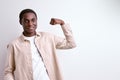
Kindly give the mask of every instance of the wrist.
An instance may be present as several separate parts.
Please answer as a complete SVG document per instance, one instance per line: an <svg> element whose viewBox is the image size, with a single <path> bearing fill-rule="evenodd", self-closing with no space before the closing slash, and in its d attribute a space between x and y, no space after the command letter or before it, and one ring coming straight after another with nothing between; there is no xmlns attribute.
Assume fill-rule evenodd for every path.
<svg viewBox="0 0 120 80"><path fill-rule="evenodd" d="M60 25L61 25L61 26L65 24L63 20Z"/></svg>

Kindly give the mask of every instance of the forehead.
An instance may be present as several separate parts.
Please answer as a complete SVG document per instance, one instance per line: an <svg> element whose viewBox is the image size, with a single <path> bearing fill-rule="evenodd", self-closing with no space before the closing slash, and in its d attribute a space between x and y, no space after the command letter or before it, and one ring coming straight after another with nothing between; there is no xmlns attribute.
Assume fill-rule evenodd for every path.
<svg viewBox="0 0 120 80"><path fill-rule="evenodd" d="M35 14L33 13L26 13L23 15L23 19L31 19L36 18Z"/></svg>

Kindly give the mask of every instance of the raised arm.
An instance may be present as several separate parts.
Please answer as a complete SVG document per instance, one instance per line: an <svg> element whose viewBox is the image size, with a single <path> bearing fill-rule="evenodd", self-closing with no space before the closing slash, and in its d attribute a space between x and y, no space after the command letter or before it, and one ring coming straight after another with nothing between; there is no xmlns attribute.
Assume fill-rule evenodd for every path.
<svg viewBox="0 0 120 80"><path fill-rule="evenodd" d="M76 47L76 46L73 36L72 31L68 23L67 25L63 20L55 18L52 18L50 22L51 25L56 25L57 24L61 25L61 27L65 36L65 38L60 37L56 36L54 38L56 44L56 48L59 49L70 49Z"/></svg>

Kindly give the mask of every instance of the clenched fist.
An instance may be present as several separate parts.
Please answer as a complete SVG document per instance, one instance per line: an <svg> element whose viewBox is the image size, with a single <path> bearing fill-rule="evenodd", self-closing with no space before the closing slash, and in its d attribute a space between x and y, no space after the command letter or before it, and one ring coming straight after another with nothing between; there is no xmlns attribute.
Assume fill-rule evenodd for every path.
<svg viewBox="0 0 120 80"><path fill-rule="evenodd" d="M61 24L59 25L64 25L65 24L63 20L55 18L51 18L50 24L52 25Z"/></svg>

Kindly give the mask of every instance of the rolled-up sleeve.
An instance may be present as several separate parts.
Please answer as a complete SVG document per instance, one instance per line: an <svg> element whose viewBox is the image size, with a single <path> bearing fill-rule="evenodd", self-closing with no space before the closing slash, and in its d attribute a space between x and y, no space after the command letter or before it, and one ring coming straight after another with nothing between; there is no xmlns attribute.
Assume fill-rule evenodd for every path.
<svg viewBox="0 0 120 80"><path fill-rule="evenodd" d="M76 47L76 43L75 43L72 31L69 25L70 24L65 24L61 26L62 29L65 36L65 38L60 37L56 36L54 37L56 45L56 48L59 49L68 49L75 48Z"/></svg>

